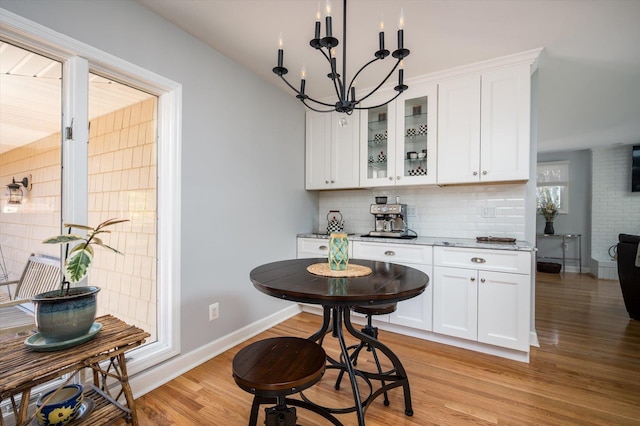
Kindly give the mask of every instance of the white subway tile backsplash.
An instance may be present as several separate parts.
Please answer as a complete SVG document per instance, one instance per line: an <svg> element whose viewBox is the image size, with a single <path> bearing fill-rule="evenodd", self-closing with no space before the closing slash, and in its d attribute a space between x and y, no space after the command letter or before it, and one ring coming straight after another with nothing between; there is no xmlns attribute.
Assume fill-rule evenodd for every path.
<svg viewBox="0 0 640 426"><path fill-rule="evenodd" d="M395 197L399 195L401 203L417 207L418 217L407 217L409 227L422 236L472 238L489 235L514 237L523 240L525 232L524 202L525 192L524 183L486 186L422 187L345 191L329 191L320 193L319 212L319 231L325 231L327 222L326 217L329 210L340 210L345 220L345 228L348 232L361 233L368 233L374 226L374 218L369 212L369 205L375 202L374 197L378 195L385 195L389 197L389 203L395 202ZM496 218L485 218L480 215L484 206L496 206Z"/></svg>

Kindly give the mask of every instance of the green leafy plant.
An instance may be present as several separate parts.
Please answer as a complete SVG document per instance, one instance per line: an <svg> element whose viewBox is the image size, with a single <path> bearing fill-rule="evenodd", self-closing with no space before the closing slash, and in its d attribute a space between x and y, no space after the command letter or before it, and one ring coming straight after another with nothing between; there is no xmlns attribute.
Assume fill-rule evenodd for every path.
<svg viewBox="0 0 640 426"><path fill-rule="evenodd" d="M73 224L64 224L64 227L69 229L69 233L45 239L42 243L49 244L67 244L64 266L64 274L65 278L62 283L61 294L66 287L68 292L70 283L77 283L87 276L93 261L94 254L93 245L97 245L118 254L123 254L116 249L105 244L98 235L112 232L106 228L116 224L129 221L126 219L114 219L104 221L94 228L85 225ZM86 236L71 233L72 228L74 228L86 231ZM69 251L69 244L79 242L72 247Z"/></svg>

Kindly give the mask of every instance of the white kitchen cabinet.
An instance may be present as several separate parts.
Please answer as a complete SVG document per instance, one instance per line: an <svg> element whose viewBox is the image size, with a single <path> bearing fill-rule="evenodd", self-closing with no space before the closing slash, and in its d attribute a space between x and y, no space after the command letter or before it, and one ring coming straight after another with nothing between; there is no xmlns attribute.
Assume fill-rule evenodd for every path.
<svg viewBox="0 0 640 426"><path fill-rule="evenodd" d="M361 136L360 182L362 187L371 187L405 185L436 184L437 146L437 86L433 83L411 84L411 90L405 92L388 104L374 109L361 111ZM373 98L365 105L375 105L385 101L392 97L393 93L386 92Z"/></svg>
<svg viewBox="0 0 640 426"><path fill-rule="evenodd" d="M397 310L390 315L389 323L430 331L432 330L432 303L433 299L432 270L432 261L433 247L429 246L388 243L354 241L353 246L353 256L356 263L358 259L363 259L389 262L411 267L426 273L430 280L425 292L418 296L398 303Z"/></svg>
<svg viewBox="0 0 640 426"><path fill-rule="evenodd" d="M435 247L434 252L433 321L433 331L439 333L521 351L528 351L529 344L531 269L531 253L522 251L496 250L483 250L453 247Z"/></svg>
<svg viewBox="0 0 640 426"><path fill-rule="evenodd" d="M305 174L306 190L359 188L359 135L360 127L358 114L348 115L336 112L328 113L320 113L312 111L306 111L306 169Z"/></svg>
<svg viewBox="0 0 640 426"><path fill-rule="evenodd" d="M438 184L449 184L512 181L524 181L529 179L530 133L530 63L522 63L440 82L438 86Z"/></svg>

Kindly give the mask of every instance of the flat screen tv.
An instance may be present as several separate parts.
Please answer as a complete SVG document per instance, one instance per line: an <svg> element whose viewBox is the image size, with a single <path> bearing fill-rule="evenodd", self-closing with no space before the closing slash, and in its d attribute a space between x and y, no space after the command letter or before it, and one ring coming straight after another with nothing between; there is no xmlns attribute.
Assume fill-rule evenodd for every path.
<svg viewBox="0 0 640 426"><path fill-rule="evenodd" d="M640 192L640 145L636 145L638 146L633 146L632 157L632 182L631 186L632 188L632 192Z"/></svg>

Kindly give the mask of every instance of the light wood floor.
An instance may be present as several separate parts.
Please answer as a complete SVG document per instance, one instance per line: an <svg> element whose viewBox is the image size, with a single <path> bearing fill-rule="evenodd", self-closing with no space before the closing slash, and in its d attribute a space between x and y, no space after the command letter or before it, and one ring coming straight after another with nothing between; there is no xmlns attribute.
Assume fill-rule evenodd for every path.
<svg viewBox="0 0 640 426"><path fill-rule="evenodd" d="M382 331L379 337L397 353L409 374L414 408L414 417L405 417L401 387L390 391L391 404L386 408L379 397L366 412L366 425L484 425L640 425L640 322L628 318L617 281L600 281L587 275L539 273L537 277L536 320L540 348L532 348L530 365ZM306 337L318 329L319 318L310 314L300 314L207 362L137 400L137 411L142 425L246 425L252 396L236 386L231 375L231 360L240 348L253 341L267 337L291 335ZM305 395L325 405L339 406L349 399L351 390L346 381L338 392L333 387L334 373L328 370L321 382ZM305 426L327 424L319 416L298 409L298 423ZM337 416L346 425L357 424L355 413ZM337 346L328 345L327 352L337 353ZM358 366L364 368L366 360L362 359Z"/></svg>

